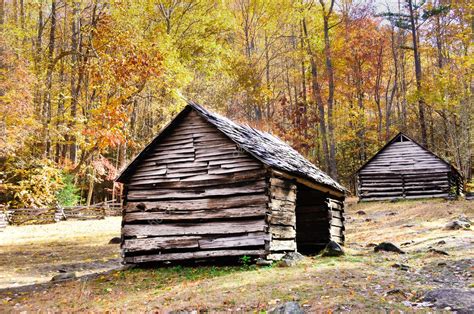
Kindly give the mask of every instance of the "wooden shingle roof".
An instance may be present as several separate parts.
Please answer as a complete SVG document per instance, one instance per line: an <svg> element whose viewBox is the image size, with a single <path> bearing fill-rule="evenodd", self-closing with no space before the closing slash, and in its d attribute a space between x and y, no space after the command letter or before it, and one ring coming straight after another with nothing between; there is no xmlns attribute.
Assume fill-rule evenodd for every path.
<svg viewBox="0 0 474 314"><path fill-rule="evenodd" d="M341 192L345 192L346 189L325 173L306 159L289 145L278 138L269 133L258 130L246 125L236 123L229 119L216 113L212 112L193 102L188 101L187 106L160 133L122 172L119 176L116 181L121 182L125 182L127 177L132 173L135 166L144 155L149 148L158 142L165 130L177 121L183 113L189 110L194 110L204 119L215 127L234 142L242 149L266 165L273 169L280 170L300 178L306 179L315 183L327 186Z"/></svg>

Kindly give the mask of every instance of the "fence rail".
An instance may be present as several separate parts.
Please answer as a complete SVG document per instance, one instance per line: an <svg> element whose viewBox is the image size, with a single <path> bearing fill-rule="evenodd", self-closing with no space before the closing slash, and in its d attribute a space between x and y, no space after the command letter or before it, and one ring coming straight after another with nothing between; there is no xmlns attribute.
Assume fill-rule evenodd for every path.
<svg viewBox="0 0 474 314"><path fill-rule="evenodd" d="M0 207L0 230L6 227L7 224L16 225L24 225L45 224L54 223L63 220L82 220L103 219L107 216L116 216L121 215L122 204L114 200L97 203L89 206L54 207L48 208L31 208L7 209L4 207Z"/></svg>

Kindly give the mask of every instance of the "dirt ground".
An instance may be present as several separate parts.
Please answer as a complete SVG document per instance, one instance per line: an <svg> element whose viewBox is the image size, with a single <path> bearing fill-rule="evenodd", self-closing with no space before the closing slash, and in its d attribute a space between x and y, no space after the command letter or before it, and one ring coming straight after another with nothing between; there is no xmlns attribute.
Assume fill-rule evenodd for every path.
<svg viewBox="0 0 474 314"><path fill-rule="evenodd" d="M248 312L267 310L283 302L295 300L308 312L331 311L348 311L427 310L420 297L430 290L440 288L454 288L474 291L474 234L471 230L443 230L444 224L463 215L474 221L474 202L434 200L410 201L411 202L349 204L346 215L347 221L345 256L333 258L307 257L297 266L289 268L240 265L228 266L216 265L156 267L114 270L98 275L86 274L117 268L119 255L118 245L107 244L110 238L119 234L120 220L116 218L90 222L63 222L55 225L24 227L9 227L0 234L0 286L0 311L32 311L43 310L92 311L115 310L147 311L194 310ZM49 279L61 269L75 271L78 275L87 275L72 281L49 283ZM372 244L389 241L399 246L406 254L374 252ZM430 248L444 251L450 255L429 252ZM24 287L18 286L32 283L36 284ZM395 265L403 264L402 270Z"/></svg>
<svg viewBox="0 0 474 314"><path fill-rule="evenodd" d="M47 282L60 271L74 271L79 276L108 270L120 265L120 251L117 245L109 245L108 241L113 237L120 236L121 217L109 217L103 220L79 221L66 221L54 224L23 226L9 226L0 233L0 289L8 287L22 286L31 284Z"/></svg>

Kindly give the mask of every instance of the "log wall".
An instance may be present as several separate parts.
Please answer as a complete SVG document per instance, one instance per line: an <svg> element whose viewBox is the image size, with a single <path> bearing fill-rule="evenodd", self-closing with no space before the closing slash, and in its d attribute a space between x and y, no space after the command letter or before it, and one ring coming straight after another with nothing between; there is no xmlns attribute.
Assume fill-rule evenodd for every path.
<svg viewBox="0 0 474 314"><path fill-rule="evenodd" d="M361 201L380 200L387 200L401 198L409 199L414 198L445 197L449 196L452 185L449 180L450 166L437 157L415 143L403 137L403 134L400 141L396 141L392 143L379 153L364 167L359 171L357 179L357 192Z"/></svg>
<svg viewBox="0 0 474 314"><path fill-rule="evenodd" d="M345 241L345 229L344 206L344 199L328 198L328 206L330 210L330 236L332 240L342 245Z"/></svg>
<svg viewBox="0 0 474 314"><path fill-rule="evenodd" d="M296 219L295 212L297 192L296 185L291 181L287 179L272 176L269 180L269 197L267 220L269 228L270 240L269 246L267 248L269 254L266 258L273 260L278 260L287 252L292 252L296 251Z"/></svg>
<svg viewBox="0 0 474 314"><path fill-rule="evenodd" d="M241 150L229 139L192 111L180 123L170 130L166 137L150 150L129 179L126 188L122 233L122 251L126 263L134 263L228 256L258 256L265 255L265 249L269 244L269 237L266 220L268 199L266 171L260 162Z"/></svg>

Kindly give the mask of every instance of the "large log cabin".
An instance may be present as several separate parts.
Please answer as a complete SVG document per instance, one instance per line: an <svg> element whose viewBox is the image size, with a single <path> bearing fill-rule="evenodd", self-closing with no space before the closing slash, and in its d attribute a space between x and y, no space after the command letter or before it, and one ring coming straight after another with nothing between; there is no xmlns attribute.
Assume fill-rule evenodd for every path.
<svg viewBox="0 0 474 314"><path fill-rule="evenodd" d="M331 240L344 244L344 208L345 188L304 158L287 144L272 135L232 121L209 111L194 103L190 102L120 174L116 181L124 184L124 203L121 246L124 262L129 264L224 257L252 256L278 261L286 252L313 252L321 249Z"/></svg>
<svg viewBox="0 0 474 314"><path fill-rule="evenodd" d="M446 161L436 155L403 133L399 133L393 138L357 171L357 193L360 201L375 201L401 199L432 198L446 198L458 195L462 192L462 177L458 171Z"/></svg>

